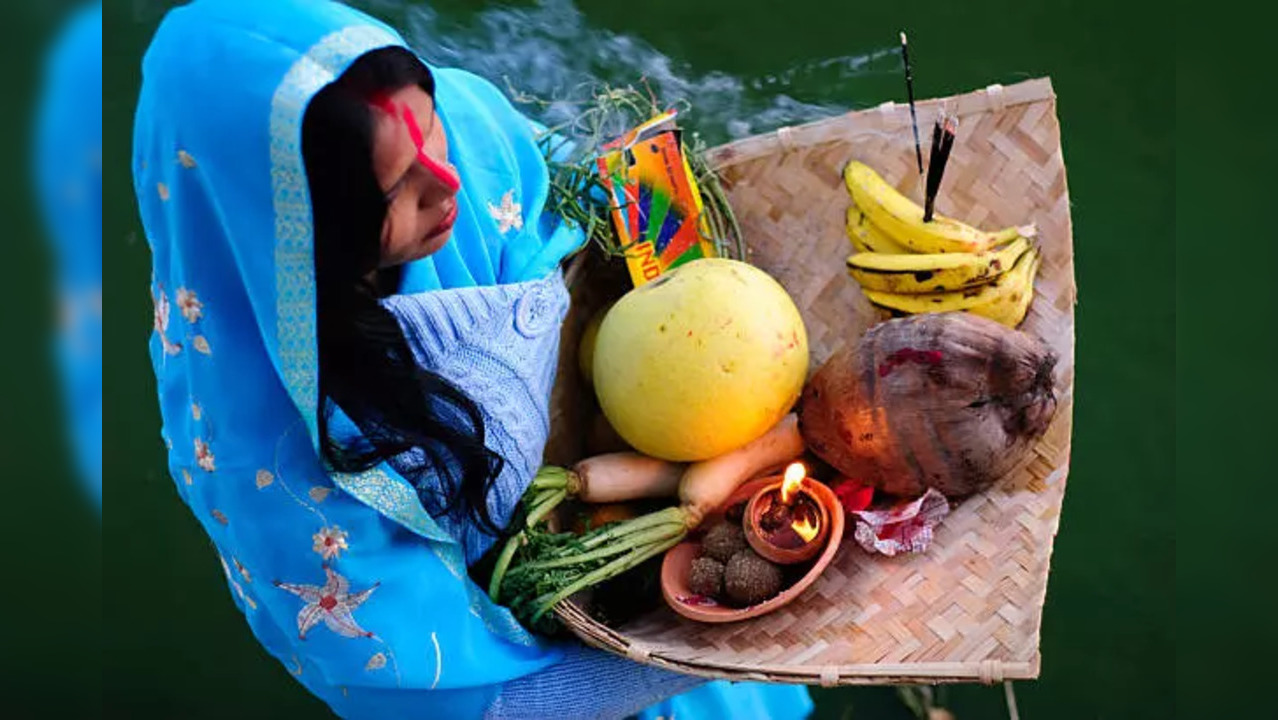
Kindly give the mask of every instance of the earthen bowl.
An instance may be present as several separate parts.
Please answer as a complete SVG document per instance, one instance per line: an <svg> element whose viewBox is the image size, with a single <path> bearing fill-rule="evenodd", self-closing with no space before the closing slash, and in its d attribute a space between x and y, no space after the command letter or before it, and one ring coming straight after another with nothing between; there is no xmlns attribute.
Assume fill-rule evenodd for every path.
<svg viewBox="0 0 1278 720"><path fill-rule="evenodd" d="M689 537L668 551L664 557L661 572L662 592L666 602L676 613L693 620L710 623L734 622L764 615L790 603L813 583L835 556L842 540L845 520L843 509L834 493L819 481L809 480L805 485L824 510L829 520L829 530L825 547L802 576L775 596L757 605L740 608L720 604L697 595L690 590L688 583L690 567L700 550L700 533ZM728 508L739 502L747 502L761 489L779 481L779 475L749 481L738 488L724 505L708 515L703 522L703 527L707 527L720 520Z"/></svg>

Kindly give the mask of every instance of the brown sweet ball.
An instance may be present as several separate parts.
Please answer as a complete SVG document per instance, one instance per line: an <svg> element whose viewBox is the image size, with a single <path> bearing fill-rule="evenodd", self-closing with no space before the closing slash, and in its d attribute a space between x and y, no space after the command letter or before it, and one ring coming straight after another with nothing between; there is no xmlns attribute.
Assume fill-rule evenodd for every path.
<svg viewBox="0 0 1278 720"><path fill-rule="evenodd" d="M701 548L701 555L713 558L721 563L727 563L733 555L749 546L741 525L724 520L712 526L707 532L702 541Z"/></svg>
<svg viewBox="0 0 1278 720"><path fill-rule="evenodd" d="M782 584L782 571L779 566L763 558L751 549L747 548L733 555L727 564L724 574L724 588L727 596L730 600L743 606L755 605L775 596L780 592Z"/></svg>
<svg viewBox="0 0 1278 720"><path fill-rule="evenodd" d="M710 557L698 557L692 561L689 577L689 587L692 592L701 595L716 598L721 597L725 569L724 564Z"/></svg>

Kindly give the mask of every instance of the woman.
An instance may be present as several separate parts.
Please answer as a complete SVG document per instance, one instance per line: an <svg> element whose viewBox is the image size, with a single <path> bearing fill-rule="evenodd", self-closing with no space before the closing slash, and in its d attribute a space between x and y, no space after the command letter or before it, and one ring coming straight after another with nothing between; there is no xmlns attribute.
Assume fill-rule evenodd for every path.
<svg viewBox="0 0 1278 720"><path fill-rule="evenodd" d="M61 30L45 62L33 147L35 188L56 263L55 283L60 301L60 319L55 336L55 350L62 382L62 400L69 438L82 488L95 509L100 513L102 496L101 237L102 4L94 3L76 10Z"/></svg>
<svg viewBox="0 0 1278 720"><path fill-rule="evenodd" d="M422 67L393 30L342 5L318 0L201 0L168 14L146 54L135 129L134 188L153 256L155 313L151 350L172 477L219 554L234 599L261 645L342 717L625 717L803 717L811 706L803 689L711 683L637 664L572 643L552 643L531 635L469 579L467 569L500 535L541 452L546 394L553 378L555 339L566 301L558 265L583 239L542 211L549 181L530 126L491 85L467 73Z"/></svg>

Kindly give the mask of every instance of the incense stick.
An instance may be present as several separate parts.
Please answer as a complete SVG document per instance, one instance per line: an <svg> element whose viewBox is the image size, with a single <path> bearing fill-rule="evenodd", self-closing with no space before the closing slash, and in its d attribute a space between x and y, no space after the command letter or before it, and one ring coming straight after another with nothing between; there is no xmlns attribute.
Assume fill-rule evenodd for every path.
<svg viewBox="0 0 1278 720"><path fill-rule="evenodd" d="M934 127L933 144L933 151L929 161L926 183L926 191L924 213L924 222L930 222L933 218L935 201L946 165L951 151L958 126L958 118L942 113Z"/></svg>
<svg viewBox="0 0 1278 720"><path fill-rule="evenodd" d="M931 204L933 181L935 170L940 152L941 140L943 129L944 108L938 112L933 124L930 151L928 163L928 172L924 192L924 222L930 222L932 215Z"/></svg>
<svg viewBox="0 0 1278 720"><path fill-rule="evenodd" d="M943 122L945 114L944 109L939 111L934 122L929 159L929 175L931 171L931 165L935 163L937 157L939 152L941 137L943 129Z"/></svg>
<svg viewBox="0 0 1278 720"><path fill-rule="evenodd" d="M912 82L912 69L908 53L907 37L903 30L900 34L902 56L904 68L908 99L913 128L919 174L922 175L924 171L920 140Z"/></svg>

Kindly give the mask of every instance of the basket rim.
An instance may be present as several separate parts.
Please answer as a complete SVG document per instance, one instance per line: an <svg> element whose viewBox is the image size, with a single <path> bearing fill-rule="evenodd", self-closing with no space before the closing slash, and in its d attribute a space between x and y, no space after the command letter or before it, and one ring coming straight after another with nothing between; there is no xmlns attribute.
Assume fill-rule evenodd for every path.
<svg viewBox="0 0 1278 720"><path fill-rule="evenodd" d="M768 155L846 138L842 127L850 117L878 111L901 127L911 122L908 104L890 101L878 105L796 125L780 127L773 131L732 141L707 150L708 163L719 169ZM944 106L959 117L998 110L1057 98L1050 76L1040 76L1009 85L993 83L979 89L942 97L916 100L915 108L928 108Z"/></svg>
<svg viewBox="0 0 1278 720"><path fill-rule="evenodd" d="M987 685L1009 680L1037 679L1040 667L1040 655L1036 652L1030 662L1007 662L996 660L972 662L866 663L806 666L724 663L706 665L666 657L658 650L641 643L626 640L610 628L589 622L579 608L564 602L554 610L560 620L574 629L575 634L589 645L642 663L708 679L751 680L774 683L816 685L827 687L855 684L888 684L913 682L940 683L956 683L976 681ZM593 630L601 627L609 637L599 637Z"/></svg>

